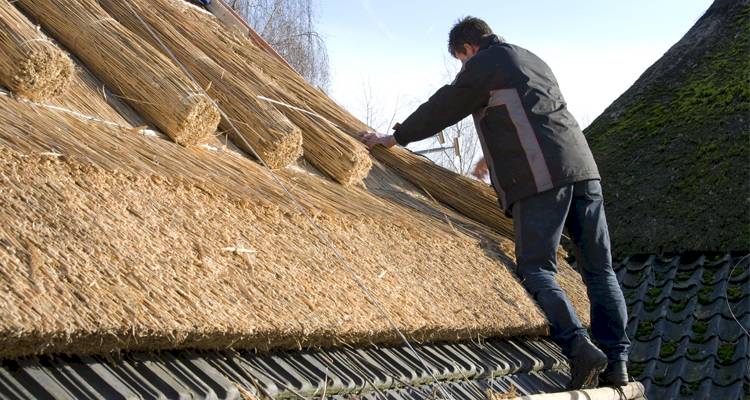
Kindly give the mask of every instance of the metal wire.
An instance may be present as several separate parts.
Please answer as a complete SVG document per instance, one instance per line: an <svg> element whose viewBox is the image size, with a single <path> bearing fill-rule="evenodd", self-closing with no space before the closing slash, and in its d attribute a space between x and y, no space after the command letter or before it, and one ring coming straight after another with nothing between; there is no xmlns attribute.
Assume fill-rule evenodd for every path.
<svg viewBox="0 0 750 400"><path fill-rule="evenodd" d="M725 293L725 300L730 314L732 318L739 325L741 329L750 340L750 332L744 327L735 314L732 309L729 299L729 294L727 293L729 288L729 284L727 284L727 288ZM750 257L750 253L741 258L732 268L729 273L727 280L728 282L737 267L746 259ZM750 363L747 367L750 368Z"/></svg>
<svg viewBox="0 0 750 400"><path fill-rule="evenodd" d="M730 314L732 318L739 326L746 336L750 339L750 333L743 325L739 320L732 309L729 299L729 292L728 294L730 280L736 268L746 259L750 256L750 254L747 254L738 261L731 269L727 278L727 286L725 294L725 301ZM746 368L747 375L750 376L750 362L748 362ZM730 259L731 261L731 254Z"/></svg>

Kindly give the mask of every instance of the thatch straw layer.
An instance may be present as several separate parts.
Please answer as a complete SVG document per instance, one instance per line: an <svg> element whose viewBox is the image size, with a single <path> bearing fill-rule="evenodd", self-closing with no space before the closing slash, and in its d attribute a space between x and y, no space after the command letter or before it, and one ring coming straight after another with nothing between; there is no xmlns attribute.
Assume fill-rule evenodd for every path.
<svg viewBox="0 0 750 400"><path fill-rule="evenodd" d="M81 60L119 95L179 144L190 145L202 142L215 131L219 121L219 114L210 99L165 56L114 20L93 0L16 0L17 4L34 17L52 34Z"/></svg>
<svg viewBox="0 0 750 400"><path fill-rule="evenodd" d="M14 7L6 0L0 0L0 63L0 84L5 86L18 96L37 101L45 100L63 93L70 82L73 71L73 65L68 55L48 39L35 27Z"/></svg>
<svg viewBox="0 0 750 400"><path fill-rule="evenodd" d="M103 353L125 349L150 350L186 347L212 349L227 347L267 349L334 345L344 343L397 343L399 338L375 308L367 301L337 258L262 169L249 160L226 153L211 153L196 149L185 149L160 139L144 137L125 130L75 119L67 115L0 97L0 285L0 357L59 352ZM312 177L285 172L281 178L311 211L316 221L410 339L417 341L463 339L484 336L533 335L545 332L545 320L512 273L507 256L483 248L477 240L457 232L442 222L355 188L349 189ZM53 149L62 155L34 155Z"/></svg>
<svg viewBox="0 0 750 400"><path fill-rule="evenodd" d="M197 188L148 178L109 173L74 163L11 156L5 151L2 163L2 246L0 250L3 290L0 325L0 358L47 352L98 353L121 349L146 350L187 347L215 349L230 346L262 349L377 342L396 343L398 338L375 308L370 305L328 249L321 245L303 219L271 207L238 203ZM480 248L469 241L445 237L429 252L420 249L422 243L437 239L403 227L377 224L370 220L340 220L322 216L317 221L357 268L357 272L384 301L399 325L414 340L454 340L460 337L544 333L544 320L510 273L502 265L482 256ZM461 257L473 258L479 262L466 263Z"/></svg>
<svg viewBox="0 0 750 400"><path fill-rule="evenodd" d="M69 89L61 95L44 103L74 111L75 112L128 127L143 126L149 124L130 107L118 98L84 67L78 64L74 58L75 71Z"/></svg>
<svg viewBox="0 0 750 400"><path fill-rule="evenodd" d="M99 0L103 8L126 27L140 36L166 55L174 55L179 60L218 103L226 115L221 121L220 126L223 131L227 132L234 143L239 147L252 155L256 153L272 168L282 168L292 163L302 155L302 136L300 130L294 125L270 103L260 101L255 93L250 92L250 88L232 74L221 67L171 26L160 19L153 9L153 5L144 8L138 4L127 4L121 1Z"/></svg>
<svg viewBox="0 0 750 400"><path fill-rule="evenodd" d="M133 1L152 12L160 22L154 21L157 25L170 25L197 46L218 64L234 75L255 94L265 96L306 110L310 107L286 89L289 77L289 68L285 66L283 70L275 69L263 69L257 58L261 55L269 57L257 49L248 38L235 36L218 25L214 17L198 11L181 1L167 0ZM365 146L336 127L297 111L282 107L279 109L288 116L290 120L302 130L304 154L306 159L323 172L338 182L344 184L360 183L371 167L371 160ZM248 55L244 48L246 44L256 49L256 54Z"/></svg>

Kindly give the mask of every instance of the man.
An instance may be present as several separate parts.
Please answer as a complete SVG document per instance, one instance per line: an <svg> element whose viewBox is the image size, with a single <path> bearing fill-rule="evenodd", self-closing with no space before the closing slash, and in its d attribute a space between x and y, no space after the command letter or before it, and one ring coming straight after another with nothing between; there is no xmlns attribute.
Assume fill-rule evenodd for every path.
<svg viewBox="0 0 750 400"><path fill-rule="evenodd" d="M505 42L493 33L487 24L478 18L468 17L458 21L449 34L449 52L464 65L454 82L441 88L395 129L394 135L362 132L361 138L369 147L403 145L427 138L473 114L484 156L474 169L477 176L488 172L502 206L514 220L517 272L523 284L544 311L551 325L551 336L570 360L571 370L570 390L595 386L599 376L601 385L624 386L628 380L626 365L629 343L625 330L627 319L625 302L612 267L609 236L604 211L599 172L587 143L577 123L568 110L553 73L543 61L527 50ZM590 297L593 338L603 351L592 343L569 301L554 279L557 270L556 255L563 228L568 231L576 247L576 259Z"/></svg>

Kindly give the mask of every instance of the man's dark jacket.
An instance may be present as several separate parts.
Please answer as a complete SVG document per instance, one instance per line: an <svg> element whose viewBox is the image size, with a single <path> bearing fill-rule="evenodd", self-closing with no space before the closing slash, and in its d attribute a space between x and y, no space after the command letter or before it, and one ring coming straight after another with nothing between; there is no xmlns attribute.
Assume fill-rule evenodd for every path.
<svg viewBox="0 0 750 400"><path fill-rule="evenodd" d="M598 169L582 131L568 110L555 77L547 64L528 50L502 41L494 34L483 38L478 53L466 63L454 82L441 88L402 123L394 133L396 141L402 145L427 138L473 113L475 123L494 188L503 207L508 211L514 202L537 193L582 180L599 179Z"/></svg>

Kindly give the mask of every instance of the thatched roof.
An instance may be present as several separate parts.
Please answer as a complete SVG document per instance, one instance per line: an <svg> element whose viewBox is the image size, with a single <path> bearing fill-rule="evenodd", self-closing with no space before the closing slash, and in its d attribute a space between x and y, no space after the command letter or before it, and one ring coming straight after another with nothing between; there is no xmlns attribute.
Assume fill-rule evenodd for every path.
<svg viewBox="0 0 750 400"><path fill-rule="evenodd" d="M513 274L512 243L502 235L507 219L490 228L440 203L438 198L398 176L397 170L375 159L362 184L343 186L305 162L272 173L229 144L221 131L200 146L182 147L154 128L164 125L122 103L134 100L121 87L102 86L102 68L89 75L73 40L70 48L57 44L76 55L77 72L69 91L54 100L54 107L0 95L0 323L0 358L45 353L104 353L126 350L249 348L260 349L399 342L399 336L353 280L354 274L368 287L408 338L417 342L545 334L545 319ZM305 87L278 64L266 64L263 72L281 92L290 84L298 96L307 96L304 109L324 104L331 116L355 120L314 89ZM559 279L585 320L589 319L584 291L577 274L563 262ZM468 180L420 163L424 176L433 168L435 176L451 177L441 195L449 193L448 187L466 187ZM58 1L16 2L33 15L35 6ZM284 188L295 196L317 225L311 224ZM460 204L471 205L474 192L464 191ZM335 255L321 233L338 249L346 263ZM138 52L158 51L144 42ZM402 167L412 160L400 152ZM485 196L487 187L479 187L477 196ZM252 47L248 39L231 39ZM85 0L68 3L96 5Z"/></svg>
<svg viewBox="0 0 750 400"><path fill-rule="evenodd" d="M614 250L622 256L639 253L750 250L750 170L748 166L750 129L750 0L716 0L691 29L585 130L603 177L602 183L608 198L607 208Z"/></svg>

